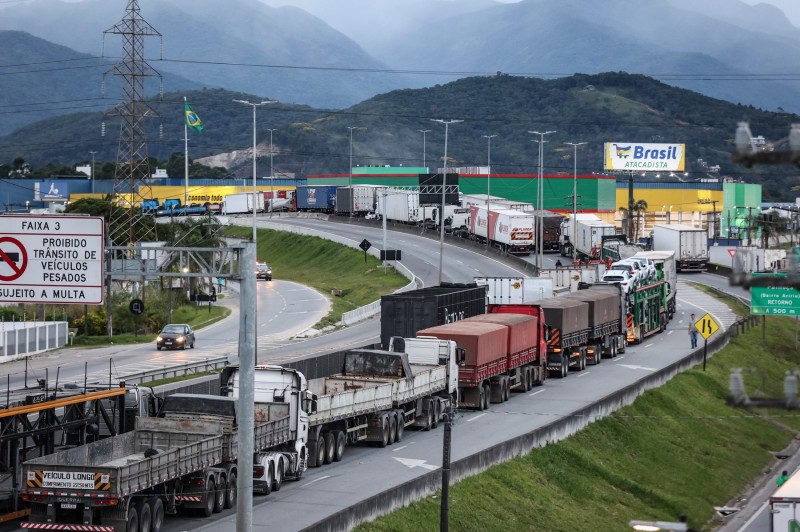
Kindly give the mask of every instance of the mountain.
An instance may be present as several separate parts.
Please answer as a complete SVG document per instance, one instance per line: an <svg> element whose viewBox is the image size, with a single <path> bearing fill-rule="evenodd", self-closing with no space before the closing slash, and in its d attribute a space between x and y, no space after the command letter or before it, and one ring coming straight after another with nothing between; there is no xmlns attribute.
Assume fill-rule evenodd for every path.
<svg viewBox="0 0 800 532"><path fill-rule="evenodd" d="M122 98L121 86L114 76L108 76L105 98L102 93L103 73L114 65L114 61L80 53L66 47L54 44L21 31L0 31L0 48L3 52L0 70L0 135L6 135L29 123L80 110L104 110ZM166 84L188 89L200 89L201 85L176 75L168 74L163 77ZM145 84L145 95L157 95L161 87L154 77Z"/></svg>
<svg viewBox="0 0 800 532"><path fill-rule="evenodd" d="M403 76L381 74L387 67L370 56L355 43L320 20L297 8L290 7L272 8L256 0L163 0L159 2L140 2L140 16L164 37L151 36L144 39L145 56L153 67L163 73L171 72L210 86L223 86L229 90L266 95L273 99L325 107L344 107L398 86ZM95 0L72 2L57 0L30 0L0 5L0 29L23 29L34 35L85 53L96 53L103 49L106 56L119 57L122 52L119 36L102 34L125 16L124 3ZM167 91L185 88L166 85ZM162 41L164 59L159 61Z"/></svg>
<svg viewBox="0 0 800 532"><path fill-rule="evenodd" d="M464 121L449 127L448 166L485 166L487 155L486 135L498 135L492 142L492 173L537 173L538 152L530 130L555 130L547 139L543 155L545 172L572 175L573 163L567 142L588 142L578 154L578 173L603 172L603 147L605 142L677 142L686 144L688 180L706 177L707 168L699 160L722 167L719 175L744 176L748 181L763 183L765 201L787 200L794 195L789 189L800 183L793 167L762 167L751 171L730 163L737 121L748 120L753 134L776 142L775 149L784 149L790 125L800 120L796 114L770 112L707 97L698 93L674 87L644 76L621 73L606 73L595 75L578 74L552 80L506 75L467 78L429 88L396 90L374 97L341 111L280 103L260 107L257 116L260 161L258 175L268 175L269 128L273 130L274 170L304 176L311 174L347 174L350 160L350 127L354 127L352 149L354 165L423 166L438 168L444 148L444 127L431 119L459 119ZM152 134L156 124L150 125L149 155L162 159L183 150L182 97L186 95L205 125L203 133L190 132L189 155L193 159L252 148L252 110L230 100L259 98L218 88L165 95L163 102L152 102L155 109L164 117L164 138ZM98 136L101 113L81 113L32 124L0 140L0 162L9 162L19 155L36 167L48 162L70 164L86 159L88 150L98 150L98 161L116 160L117 127L110 123L105 140ZM247 156L241 166L229 168L232 176L240 179L253 173ZM421 130L428 130L424 154Z"/></svg>

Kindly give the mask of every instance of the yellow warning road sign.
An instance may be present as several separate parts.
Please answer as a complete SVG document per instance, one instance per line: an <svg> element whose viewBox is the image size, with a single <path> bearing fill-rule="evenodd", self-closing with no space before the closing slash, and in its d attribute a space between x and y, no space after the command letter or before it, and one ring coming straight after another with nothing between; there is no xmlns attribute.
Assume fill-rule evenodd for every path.
<svg viewBox="0 0 800 532"><path fill-rule="evenodd" d="M697 330L706 340L720 329L720 326L714 319L711 315L707 313L702 317L696 321L694 325Z"/></svg>

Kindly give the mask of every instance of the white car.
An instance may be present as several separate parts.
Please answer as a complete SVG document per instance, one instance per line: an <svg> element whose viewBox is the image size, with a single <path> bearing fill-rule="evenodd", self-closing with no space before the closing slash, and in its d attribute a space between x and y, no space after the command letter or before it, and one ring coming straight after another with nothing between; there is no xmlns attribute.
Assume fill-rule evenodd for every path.
<svg viewBox="0 0 800 532"><path fill-rule="evenodd" d="M613 263L612 263L606 273L616 273L625 272L630 278L632 284L637 284L641 276L640 272L640 268L636 268L638 266L627 262L618 261Z"/></svg>
<svg viewBox="0 0 800 532"><path fill-rule="evenodd" d="M647 279L648 273L644 267L638 261L627 258L628 259L623 259L616 262L613 264L621 264L630 265L634 269L635 273L635 279L637 286L647 284Z"/></svg>
<svg viewBox="0 0 800 532"><path fill-rule="evenodd" d="M634 280L630 273L626 270L610 270L605 273L601 279L601 282L606 283L619 283L623 288L626 295L629 295L634 288Z"/></svg>
<svg viewBox="0 0 800 532"><path fill-rule="evenodd" d="M642 267L645 271L646 275L644 276L651 282L655 282L657 279L657 274L656 270L655 265L651 259L644 257L630 257L625 261L637 261Z"/></svg>

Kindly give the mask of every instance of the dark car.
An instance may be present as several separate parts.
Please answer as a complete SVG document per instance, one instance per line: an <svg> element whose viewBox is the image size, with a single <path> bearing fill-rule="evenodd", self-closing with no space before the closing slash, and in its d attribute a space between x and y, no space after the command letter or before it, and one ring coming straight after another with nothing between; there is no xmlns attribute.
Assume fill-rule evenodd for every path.
<svg viewBox="0 0 800 532"><path fill-rule="evenodd" d="M272 271L268 264L261 262L257 262L255 271L257 279L264 279L268 281L272 281Z"/></svg>
<svg viewBox="0 0 800 532"><path fill-rule="evenodd" d="M157 351L163 348L172 349L186 349L188 347L195 348L195 336L193 331L189 325L185 324L170 324L165 326L156 339L157 345Z"/></svg>

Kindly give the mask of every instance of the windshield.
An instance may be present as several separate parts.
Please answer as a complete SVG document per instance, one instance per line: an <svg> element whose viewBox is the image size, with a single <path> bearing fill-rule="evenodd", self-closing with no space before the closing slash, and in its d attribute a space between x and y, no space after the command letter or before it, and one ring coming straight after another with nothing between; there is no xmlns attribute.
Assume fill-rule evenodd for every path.
<svg viewBox="0 0 800 532"><path fill-rule="evenodd" d="M623 281L625 280L623 276L606 276L602 278L605 281Z"/></svg>
<svg viewBox="0 0 800 532"><path fill-rule="evenodd" d="M630 271L632 268L630 266L622 264L615 264L611 266L612 271L613 270Z"/></svg>
<svg viewBox="0 0 800 532"><path fill-rule="evenodd" d="M184 331L184 327L185 326L172 324L173 325L169 325L165 326L162 332L167 333L183 333Z"/></svg>

